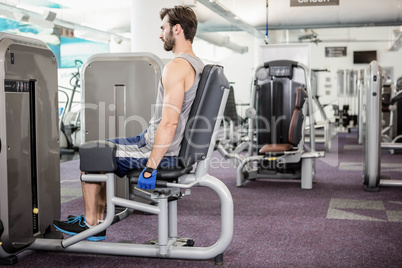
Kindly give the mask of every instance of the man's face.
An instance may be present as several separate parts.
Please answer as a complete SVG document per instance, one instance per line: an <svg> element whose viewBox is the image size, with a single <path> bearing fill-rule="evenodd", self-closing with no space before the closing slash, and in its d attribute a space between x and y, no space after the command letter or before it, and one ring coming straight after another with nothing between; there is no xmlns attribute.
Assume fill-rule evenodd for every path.
<svg viewBox="0 0 402 268"><path fill-rule="evenodd" d="M168 21L168 16L165 16L162 22L160 38L164 44L164 49L167 51L172 51L175 45L175 39L173 35L172 29L169 24Z"/></svg>

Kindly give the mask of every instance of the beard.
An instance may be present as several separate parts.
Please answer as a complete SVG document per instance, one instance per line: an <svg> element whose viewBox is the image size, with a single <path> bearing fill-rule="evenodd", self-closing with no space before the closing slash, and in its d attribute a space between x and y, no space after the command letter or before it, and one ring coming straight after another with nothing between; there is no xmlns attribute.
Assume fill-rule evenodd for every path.
<svg viewBox="0 0 402 268"><path fill-rule="evenodd" d="M175 40L173 36L173 33L170 31L168 36L166 40L164 40L164 47L165 51L172 51L173 47L174 49L175 44Z"/></svg>

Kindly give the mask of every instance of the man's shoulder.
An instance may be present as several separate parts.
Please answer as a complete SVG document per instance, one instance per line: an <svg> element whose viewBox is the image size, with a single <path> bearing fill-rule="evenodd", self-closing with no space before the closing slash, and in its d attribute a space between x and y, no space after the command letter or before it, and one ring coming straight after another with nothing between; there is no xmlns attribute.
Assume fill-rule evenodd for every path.
<svg viewBox="0 0 402 268"><path fill-rule="evenodd" d="M173 59L167 64L167 66L169 65L177 67L180 66L185 66L190 65L189 61L182 57L177 57Z"/></svg>
<svg viewBox="0 0 402 268"><path fill-rule="evenodd" d="M183 72L185 73L192 70L193 68L190 63L190 62L185 59L180 57L176 57L166 64L165 69L166 71L171 72L175 72L175 73L179 72Z"/></svg>

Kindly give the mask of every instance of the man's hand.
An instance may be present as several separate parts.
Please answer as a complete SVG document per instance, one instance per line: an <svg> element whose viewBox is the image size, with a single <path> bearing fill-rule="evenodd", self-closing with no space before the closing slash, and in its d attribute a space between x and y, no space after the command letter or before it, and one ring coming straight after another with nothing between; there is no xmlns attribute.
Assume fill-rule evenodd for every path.
<svg viewBox="0 0 402 268"><path fill-rule="evenodd" d="M157 170L153 170L150 177L144 177L144 172L145 172L147 168L145 167L139 176L137 184L139 188L143 189L150 190L154 189L156 185L155 186L156 182Z"/></svg>

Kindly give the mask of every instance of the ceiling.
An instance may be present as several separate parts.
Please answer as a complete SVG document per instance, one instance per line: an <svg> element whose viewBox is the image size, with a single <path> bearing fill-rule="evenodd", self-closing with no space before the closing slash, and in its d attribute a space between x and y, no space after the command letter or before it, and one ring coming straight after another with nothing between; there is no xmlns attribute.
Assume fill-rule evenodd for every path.
<svg viewBox="0 0 402 268"><path fill-rule="evenodd" d="M298 0L269 0L267 13L266 0L184 0L182 1L194 9L199 19L199 34L211 33L228 34L244 31L263 39L266 33L267 14L269 31L286 30L296 30L301 36L302 30L311 29L348 27L389 26L395 27L402 25L402 0L330 0L338 1L340 5L300 7L290 6L290 1ZM23 20L24 14L30 17L26 22L42 21L42 26L46 29L46 22L50 26L54 24L74 28L78 35L80 31L84 31L95 39L101 40L113 36L125 39L130 39L131 0L26 0L0 0L0 15L9 18L13 17L17 20ZM50 15L54 15L47 22L45 17ZM308 2L313 0L303 0Z"/></svg>

